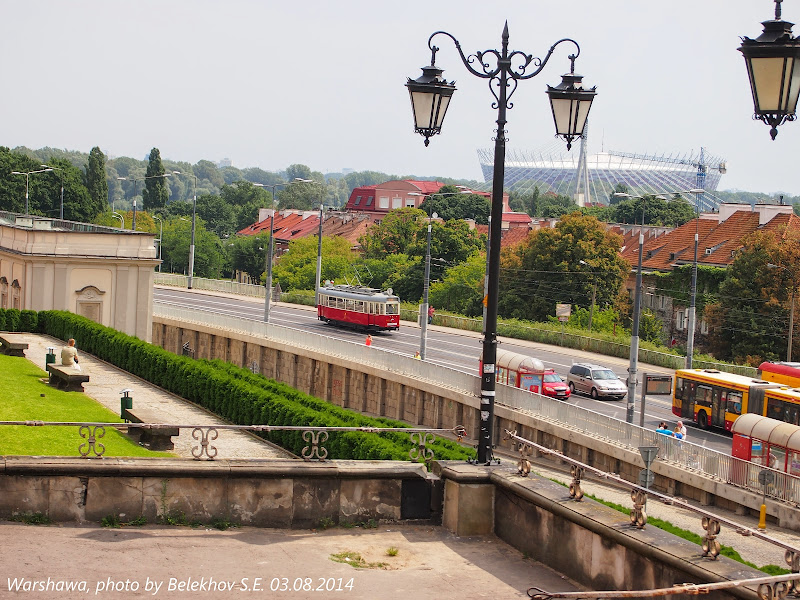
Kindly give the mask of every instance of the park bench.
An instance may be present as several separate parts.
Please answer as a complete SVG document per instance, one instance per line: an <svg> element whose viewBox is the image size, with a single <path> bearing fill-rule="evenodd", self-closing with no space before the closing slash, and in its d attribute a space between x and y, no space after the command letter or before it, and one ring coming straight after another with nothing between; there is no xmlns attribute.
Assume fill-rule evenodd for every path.
<svg viewBox="0 0 800 600"><path fill-rule="evenodd" d="M5 355L24 357L24 350L27 350L29 346L28 343L15 341L12 339L4 336L0 336L0 347Z"/></svg>
<svg viewBox="0 0 800 600"><path fill-rule="evenodd" d="M136 438L139 443L153 450L172 450L174 447L173 436L178 436L180 432L179 427L169 426L159 426L148 428L136 426L136 424L158 424L162 419L152 410L145 408L124 408L121 413L121 417L131 423L128 427L128 434Z"/></svg>
<svg viewBox="0 0 800 600"><path fill-rule="evenodd" d="M89 376L83 372L75 370L73 367L64 365L47 364L46 368L49 373L49 384L66 391L78 391L83 392L83 383L89 382Z"/></svg>

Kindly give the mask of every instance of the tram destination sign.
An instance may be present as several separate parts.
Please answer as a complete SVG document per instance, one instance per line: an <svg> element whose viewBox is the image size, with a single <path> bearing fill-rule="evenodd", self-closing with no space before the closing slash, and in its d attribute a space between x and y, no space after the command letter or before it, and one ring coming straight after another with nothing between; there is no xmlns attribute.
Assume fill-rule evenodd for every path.
<svg viewBox="0 0 800 600"><path fill-rule="evenodd" d="M645 393L655 395L670 395L672 392L672 376L666 375L645 374Z"/></svg>

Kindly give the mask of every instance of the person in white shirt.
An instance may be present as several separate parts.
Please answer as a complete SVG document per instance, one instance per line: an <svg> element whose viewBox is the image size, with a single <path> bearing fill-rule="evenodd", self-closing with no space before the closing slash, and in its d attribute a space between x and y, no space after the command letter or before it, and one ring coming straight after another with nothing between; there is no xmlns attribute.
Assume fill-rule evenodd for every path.
<svg viewBox="0 0 800 600"><path fill-rule="evenodd" d="M75 340L71 338L68 341L67 345L63 347L61 351L61 355L62 365L67 366L74 366L78 361L77 349L75 347Z"/></svg>

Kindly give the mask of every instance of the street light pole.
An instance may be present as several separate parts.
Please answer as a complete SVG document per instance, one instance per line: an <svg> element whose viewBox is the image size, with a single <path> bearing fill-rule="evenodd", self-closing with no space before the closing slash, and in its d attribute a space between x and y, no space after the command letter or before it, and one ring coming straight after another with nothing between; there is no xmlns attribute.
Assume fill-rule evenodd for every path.
<svg viewBox="0 0 800 600"><path fill-rule="evenodd" d="M48 167L47 169L36 170L24 172L12 171L11 174L22 175L26 175L25 207L25 215L29 215L29 175L31 174L47 172L54 170Z"/></svg>
<svg viewBox="0 0 800 600"><path fill-rule="evenodd" d="M273 241L274 235L274 216L276 208L276 189L280 186L287 186L299 183L316 183L312 180L308 180L296 177L293 181L274 184L270 184L252 183L256 187L267 187L271 188L272 198L272 212L270 216L270 237L268 243L268 250L265 261L265 269L266 273L265 290L264 322L269 324L271 307L272 281L273 277L272 273L274 245ZM317 277L317 289L319 286L319 277ZM320 225L320 241L321 239L321 223Z"/></svg>
<svg viewBox="0 0 800 600"><path fill-rule="evenodd" d="M426 356L427 332L429 297L429 287L431 254L431 242L432 220L438 218L438 214L434 211L429 217L427 229L427 245L424 275L423 303L421 307L420 314L421 339L420 340L420 356L421 360L425 360Z"/></svg>
<svg viewBox="0 0 800 600"><path fill-rule="evenodd" d="M563 76L561 85L547 88L556 127L557 135L566 138L568 150L573 139L582 134L595 91L582 89L581 76L574 74L574 62L581 51L576 41L569 39L562 39L553 44L543 60L519 51L508 52L509 33L507 22L502 33L502 51L489 50L465 56L457 39L447 32L437 31L429 37L428 46L431 51L431 65L422 69L423 76L405 83L410 95L416 131L424 136L427 147L430 137L440 132L444 117L456 87L442 78L443 70L435 66L435 58L438 48L432 44L434 37L441 35L448 37L454 44L465 67L473 75L488 80L497 110L491 214L487 307L484 330L481 382L480 417L477 463L490 464L492 460L494 406L496 383L497 314L499 290L500 251L503 199L506 112L509 107L509 99L516 89L518 81L529 79L537 76L548 62L556 47L564 41L576 45L576 54L570 55L572 68L570 74ZM529 74L525 72L530 65L534 68ZM477 71L472 65L481 65ZM513 67L512 62L521 63Z"/></svg>
<svg viewBox="0 0 800 600"><path fill-rule="evenodd" d="M695 197L696 216L695 217L696 227L694 239L694 253L691 282L691 286L690 305L688 314L687 335L687 344L685 368L690 370L693 364L694 340L696 325L696 300L698 261L699 229L699 195L704 193L704 189L693 189L688 192L693 193Z"/></svg>
<svg viewBox="0 0 800 600"><path fill-rule="evenodd" d="M162 248L163 226L163 222L161 218L156 215L153 215L153 219L159 220L160 229L158 241L158 257L159 261L158 272L161 272Z"/></svg>
<svg viewBox="0 0 800 600"><path fill-rule="evenodd" d="M189 259L189 273L187 283L187 289L192 289L194 271L195 251L196 210L197 194L197 176L192 174L193 180L193 197L192 212L191 233Z"/></svg>
<svg viewBox="0 0 800 600"><path fill-rule="evenodd" d="M60 174L60 212L59 219L62 220L64 219L64 180L63 169L58 167L54 167L44 164L39 165L46 169L54 170L58 170Z"/></svg>

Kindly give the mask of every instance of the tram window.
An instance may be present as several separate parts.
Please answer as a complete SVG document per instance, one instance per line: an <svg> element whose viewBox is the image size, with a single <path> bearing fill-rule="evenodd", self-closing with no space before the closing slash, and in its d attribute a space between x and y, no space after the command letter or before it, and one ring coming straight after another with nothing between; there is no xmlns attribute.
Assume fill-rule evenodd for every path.
<svg viewBox="0 0 800 600"><path fill-rule="evenodd" d="M364 309L364 302L362 301L356 301L355 304L355 310L360 313L365 312Z"/></svg>
<svg viewBox="0 0 800 600"><path fill-rule="evenodd" d="M346 309L351 311L355 309L355 301L351 299L347 299L346 304Z"/></svg>
<svg viewBox="0 0 800 600"><path fill-rule="evenodd" d="M727 395L727 412L735 414L741 414L742 402L742 394L738 392L729 391Z"/></svg>
<svg viewBox="0 0 800 600"><path fill-rule="evenodd" d="M395 314L399 314L399 304L395 303L387 303L386 306L386 314L395 315Z"/></svg>
<svg viewBox="0 0 800 600"><path fill-rule="evenodd" d="M778 400L774 399L769 399L767 409L767 417L782 421L783 421L784 411L784 407L782 402Z"/></svg>
<svg viewBox="0 0 800 600"><path fill-rule="evenodd" d="M342 310L344 310L345 306L345 300L341 298L337 298L336 303L336 308Z"/></svg>

